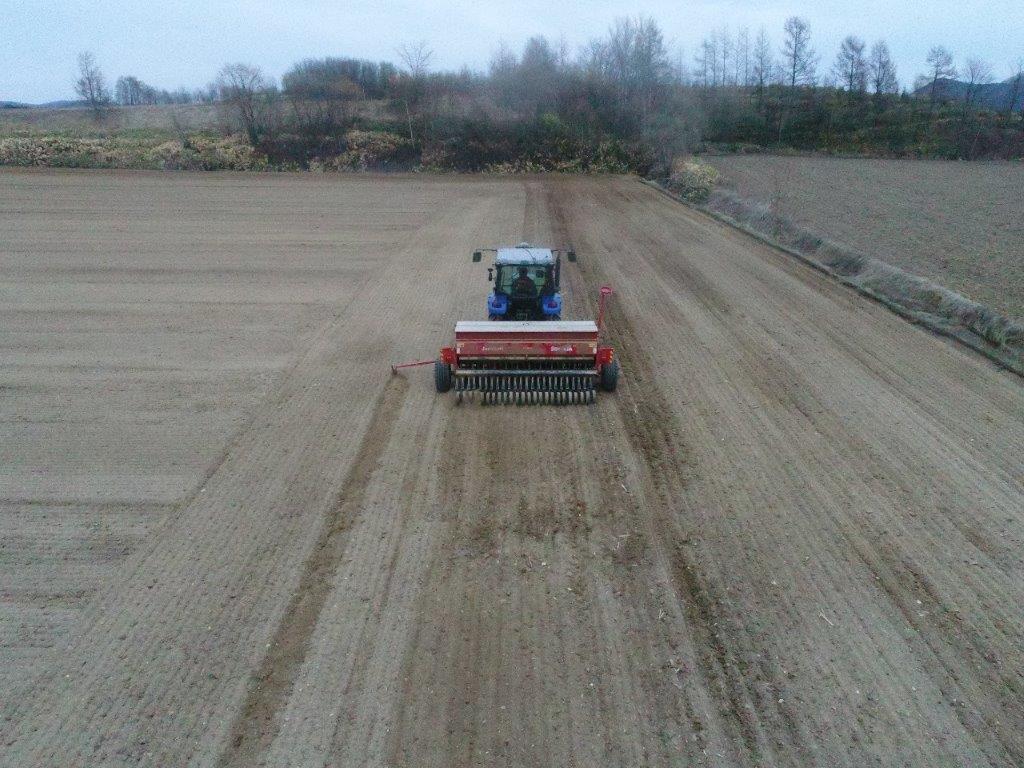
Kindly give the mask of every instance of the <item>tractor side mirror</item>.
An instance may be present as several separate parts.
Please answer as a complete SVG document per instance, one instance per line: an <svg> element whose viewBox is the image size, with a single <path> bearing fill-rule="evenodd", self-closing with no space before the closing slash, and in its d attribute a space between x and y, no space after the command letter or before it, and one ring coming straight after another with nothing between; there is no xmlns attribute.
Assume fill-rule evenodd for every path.
<svg viewBox="0 0 1024 768"><path fill-rule="evenodd" d="M492 282L493 280L493 270L492 268L488 268L488 282Z"/></svg>
<svg viewBox="0 0 1024 768"><path fill-rule="evenodd" d="M473 252L472 259L473 263L477 263L481 261L482 255L481 251L478 250Z"/></svg>
<svg viewBox="0 0 1024 768"><path fill-rule="evenodd" d="M574 250L570 249L567 253L567 258L569 262L575 263L577 260L577 256Z"/></svg>

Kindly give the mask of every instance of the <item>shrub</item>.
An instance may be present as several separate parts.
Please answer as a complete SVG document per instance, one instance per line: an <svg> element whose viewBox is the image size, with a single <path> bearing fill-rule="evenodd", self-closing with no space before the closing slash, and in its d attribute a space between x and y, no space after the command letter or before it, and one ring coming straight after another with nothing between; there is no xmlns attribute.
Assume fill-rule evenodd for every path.
<svg viewBox="0 0 1024 768"><path fill-rule="evenodd" d="M719 179L718 171L711 166L689 159L676 159L673 163L672 169L666 183L669 189L687 201L695 203L706 203Z"/></svg>
<svg viewBox="0 0 1024 768"><path fill-rule="evenodd" d="M334 170L355 170L359 171L376 170L405 169L415 164L418 154L416 145L406 137L390 132L377 132L354 130L345 134L345 151L323 161L323 168Z"/></svg>
<svg viewBox="0 0 1024 768"><path fill-rule="evenodd" d="M189 137L187 143L176 140L141 139L117 137L83 139L49 135L0 139L0 165L80 168L164 169L173 170L261 170L267 167L266 159L237 136L219 138L198 134Z"/></svg>
<svg viewBox="0 0 1024 768"><path fill-rule="evenodd" d="M554 115L545 115L535 123L495 126L486 120L454 118L434 121L424 140L411 141L394 123L379 122L335 135L313 137L281 133L261 141L258 147L252 147L241 135L221 136L197 132L182 136L160 132L121 132L104 136L81 137L52 134L16 136L0 139L0 165L187 170L219 170L310 169L318 171L380 171L416 169L442 171L517 173L555 172L572 173L646 173L652 165L651 151L640 143L628 143L612 138L573 135Z"/></svg>

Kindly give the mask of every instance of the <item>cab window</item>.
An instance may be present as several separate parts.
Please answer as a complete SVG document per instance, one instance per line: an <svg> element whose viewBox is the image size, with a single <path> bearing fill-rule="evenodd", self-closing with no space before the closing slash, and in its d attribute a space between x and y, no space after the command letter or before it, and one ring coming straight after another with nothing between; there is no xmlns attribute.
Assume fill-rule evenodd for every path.
<svg viewBox="0 0 1024 768"><path fill-rule="evenodd" d="M498 269L495 286L496 291L511 294L515 283L519 275L520 265L501 265ZM527 275L535 285L538 295L546 290L548 284L547 274L549 270L542 266L527 266Z"/></svg>

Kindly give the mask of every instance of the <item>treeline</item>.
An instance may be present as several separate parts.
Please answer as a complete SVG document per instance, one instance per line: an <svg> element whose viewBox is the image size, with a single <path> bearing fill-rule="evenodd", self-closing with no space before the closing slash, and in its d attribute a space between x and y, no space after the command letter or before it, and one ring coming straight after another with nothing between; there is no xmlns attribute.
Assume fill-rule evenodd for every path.
<svg viewBox="0 0 1024 768"><path fill-rule="evenodd" d="M184 87L173 91L156 88L145 83L133 76L122 76L116 82L114 92L114 103L123 106L156 105L177 105L201 103L215 103L219 97L216 87L210 86L204 89L190 90Z"/></svg>
<svg viewBox="0 0 1024 768"><path fill-rule="evenodd" d="M1024 91L1020 67L1004 109L979 98L983 88L993 81L991 66L971 58L960 72L946 49L933 48L913 91L903 90L887 43L848 36L833 59L823 64L805 19L789 18L777 43L766 33L715 31L689 60L670 48L659 25L649 17L617 20L607 33L573 53L541 36L530 38L520 52L503 47L496 51L486 71L434 72L431 50L424 44L402 46L395 63L342 58L307 59L296 64L277 83L252 64L228 64L207 88L196 91L161 92L130 76L120 78L111 96L91 55L81 57L77 92L100 116L114 104L214 102L232 125L273 162L301 166L329 163L342 156L365 167L437 167L473 170L489 168L666 172L674 156L702 149L778 149L970 158L1024 156Z"/></svg>
<svg viewBox="0 0 1024 768"><path fill-rule="evenodd" d="M1024 153L1024 60L1017 62L1015 74L998 89L992 89L993 66L974 57L958 68L951 53L940 45L929 50L924 72L915 78L913 91L901 90L897 71L886 41L868 42L854 35L845 37L834 59L824 66L813 45L808 24L796 16L786 21L782 45L776 50L763 29L753 40L745 29L734 35L719 31L703 41L690 82L700 95L705 142L722 149L769 148L964 159L1021 157Z"/></svg>
<svg viewBox="0 0 1024 768"><path fill-rule="evenodd" d="M432 53L424 44L405 46L399 50L400 66L330 58L303 60L284 75L279 86L253 65L226 65L217 81L219 101L252 143L277 161L307 164L350 151L353 131L388 131L403 140L393 144L393 156L376 159L383 165L415 164L463 170L487 169L649 171L692 145L699 135L698 110L677 68L673 67L662 31L652 19L622 19L575 58L543 37L531 38L519 54L503 48L496 53L487 71L431 72ZM368 98L380 100L377 110L367 108Z"/></svg>
<svg viewBox="0 0 1024 768"><path fill-rule="evenodd" d="M217 102L220 93L214 83L205 88L192 90L183 87L173 91L156 88L131 75L119 77L112 92L106 78L91 51L78 54L78 76L74 85L75 92L86 106L91 109L97 121L105 119L114 106L177 105Z"/></svg>

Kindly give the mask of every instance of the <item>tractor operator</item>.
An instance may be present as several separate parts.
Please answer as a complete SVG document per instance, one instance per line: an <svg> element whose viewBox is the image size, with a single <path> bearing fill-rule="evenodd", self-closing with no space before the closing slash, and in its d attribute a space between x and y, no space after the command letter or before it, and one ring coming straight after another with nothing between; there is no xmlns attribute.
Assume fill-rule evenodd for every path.
<svg viewBox="0 0 1024 768"><path fill-rule="evenodd" d="M533 281L528 275L528 271L526 267L520 267L518 276L513 285L513 291L514 295L524 297L532 297L536 295L536 287Z"/></svg>

